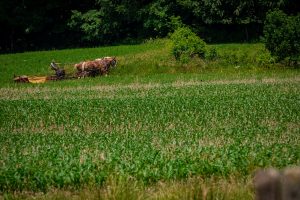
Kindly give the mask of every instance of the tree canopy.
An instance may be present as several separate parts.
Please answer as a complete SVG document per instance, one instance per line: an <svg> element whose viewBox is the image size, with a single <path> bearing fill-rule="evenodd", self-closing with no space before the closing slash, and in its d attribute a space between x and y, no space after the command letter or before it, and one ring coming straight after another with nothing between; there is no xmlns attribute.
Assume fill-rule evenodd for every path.
<svg viewBox="0 0 300 200"><path fill-rule="evenodd" d="M31 0L2 0L0 3L0 23L1 27L0 40L0 52L12 52L28 50L88 46L94 46L118 43L123 41L136 40L151 37L163 37L174 30L174 24L181 23L188 25L207 42L230 41L246 41L258 37L262 32L262 28L266 13L270 10L278 8L282 9L289 14L296 14L300 11L296 0L176 0L85 0L87 1L73 0L64 1L56 0L43 0L39 1Z"/></svg>

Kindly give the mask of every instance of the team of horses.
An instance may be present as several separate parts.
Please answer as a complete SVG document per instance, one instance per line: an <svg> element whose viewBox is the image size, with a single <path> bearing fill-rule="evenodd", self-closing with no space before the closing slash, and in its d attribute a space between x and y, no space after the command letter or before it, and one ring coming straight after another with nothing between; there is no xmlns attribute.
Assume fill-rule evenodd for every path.
<svg viewBox="0 0 300 200"><path fill-rule="evenodd" d="M115 57L105 57L103 58L98 58L94 60L90 60L81 62L74 65L74 68L78 70L77 71L76 76L80 78L83 77L94 77L100 75L107 75L110 69L116 67L117 62Z"/></svg>
<svg viewBox="0 0 300 200"><path fill-rule="evenodd" d="M60 68L57 63L53 62L50 63L50 65L51 69L55 71L55 74L51 76L28 76L24 75L20 76L14 76L13 80L16 82L23 83L40 83L51 80L56 80L71 79L75 78L94 77L100 75L105 75L105 76L109 73L110 69L116 67L117 61L115 57L105 57L101 58L98 58L94 60L83 61L74 65L74 68L78 71L72 76L67 76L65 70Z"/></svg>

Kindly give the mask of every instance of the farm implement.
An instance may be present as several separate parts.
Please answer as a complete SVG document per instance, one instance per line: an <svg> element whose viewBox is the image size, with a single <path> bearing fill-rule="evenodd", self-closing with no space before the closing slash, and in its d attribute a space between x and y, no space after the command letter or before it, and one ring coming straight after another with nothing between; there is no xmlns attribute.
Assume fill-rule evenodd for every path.
<svg viewBox="0 0 300 200"><path fill-rule="evenodd" d="M116 67L117 62L115 57L106 57L102 58L99 58L92 61L85 61L75 64L74 67L77 71L74 75L67 75L64 69L61 69L55 62L51 62L50 65L51 69L55 71L55 74L50 76L28 76L26 75L16 76L15 75L13 80L18 83L43 83L49 81L65 80L70 79L77 79L87 77L92 77L106 75L109 73L110 69Z"/></svg>
<svg viewBox="0 0 300 200"><path fill-rule="evenodd" d="M65 75L65 70L60 68L55 62L51 62L50 64L51 70L52 68L55 72L55 74L50 76L30 76L24 75L18 76L14 76L14 78L13 80L18 83L43 83L47 81L61 80L66 79L70 79L77 78L74 76L70 77Z"/></svg>

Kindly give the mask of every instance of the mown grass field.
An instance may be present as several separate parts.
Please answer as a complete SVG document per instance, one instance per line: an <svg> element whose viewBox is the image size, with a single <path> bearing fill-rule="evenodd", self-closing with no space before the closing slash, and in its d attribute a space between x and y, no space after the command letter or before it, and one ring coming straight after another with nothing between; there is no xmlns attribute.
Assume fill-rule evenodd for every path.
<svg viewBox="0 0 300 200"><path fill-rule="evenodd" d="M281 168L300 164L300 74L298 69L281 68L272 64L261 66L261 61L256 59L264 49L261 44L245 45L214 45L219 53L219 59L208 61L196 59L187 64L177 63L168 52L168 41L153 41L142 45L41 52L7 55L0 55L1 66L0 111L0 197L5 198L23 198L54 199L60 198L107 199L253 199L253 192L251 178L256 169L267 167ZM72 64L81 60L97 58L108 55L116 55L119 61L117 68L107 77L99 77L91 79L51 82L41 85L15 84L10 81L13 74L50 74L49 63L53 60L64 63L65 69L72 73ZM38 192L48 192L45 196Z"/></svg>

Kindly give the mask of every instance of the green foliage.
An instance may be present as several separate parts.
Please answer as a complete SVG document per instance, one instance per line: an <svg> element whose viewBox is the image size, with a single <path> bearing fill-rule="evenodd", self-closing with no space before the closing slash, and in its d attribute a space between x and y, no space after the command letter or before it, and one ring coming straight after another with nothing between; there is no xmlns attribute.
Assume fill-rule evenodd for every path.
<svg viewBox="0 0 300 200"><path fill-rule="evenodd" d="M261 66L268 67L275 63L275 59L268 50L263 50L259 52L256 59L257 63Z"/></svg>
<svg viewBox="0 0 300 200"><path fill-rule="evenodd" d="M264 46L263 44L221 44L219 45L209 46L209 50L206 58L209 61L210 65L217 66L221 68L229 67L230 68L234 67L236 69L244 69L242 68L254 69L266 67L268 68L273 67L271 68L276 68L281 65L275 63L275 59L270 53ZM217 56L214 60L211 57L215 57L215 52ZM210 54L214 55L212 56Z"/></svg>
<svg viewBox="0 0 300 200"><path fill-rule="evenodd" d="M193 12L195 17L203 22L207 24L245 24L256 23L258 24L262 22L265 16L265 13L270 9L279 8L284 6L288 4L288 1L276 0L259 0L255 2L246 0L242 0L238 1L234 0L228 0L224 1L220 0L178 0L178 4L184 8Z"/></svg>
<svg viewBox="0 0 300 200"><path fill-rule="evenodd" d="M93 41L98 41L103 37L103 33L108 30L103 29L103 23L101 18L101 14L99 11L95 10L89 10L88 12L84 13L82 13L78 11L72 11L72 15L69 24L68 22L68 26L72 29L76 30L80 30L82 33L83 40L90 42Z"/></svg>
<svg viewBox="0 0 300 200"><path fill-rule="evenodd" d="M183 26L183 24L180 16L175 17L176 13L173 12L174 8L174 3L170 3L170 1L166 0L156 0L151 3L143 8L140 12L143 20L143 27L145 28L149 35L154 35L162 37L164 37L178 28Z"/></svg>
<svg viewBox="0 0 300 200"><path fill-rule="evenodd" d="M145 21L143 22L143 26L149 31L158 35L159 36L164 36L168 34L169 32L169 24L170 18L169 20L170 14L170 5L165 3L167 2L163 0L158 0L160 1L155 1L148 6L143 10L143 14L145 17Z"/></svg>
<svg viewBox="0 0 300 200"><path fill-rule="evenodd" d="M219 59L218 58L219 56L217 51L215 47L210 47L206 56L205 57L206 59L214 61L213 60Z"/></svg>
<svg viewBox="0 0 300 200"><path fill-rule="evenodd" d="M111 1L109 0L68 1L54 0L46 0L38 2L34 0L19 1L17 0L2 0L0 3L0 21L1 25L0 52L59 48L87 46L94 46L151 37L164 37L175 29L173 21L174 17L179 17L183 23L194 28L197 33L201 32L201 36L207 41L217 42L217 38L223 42L242 41L257 37L261 34L261 26L267 11L276 8L281 8L292 13L297 13L297 1L279 0L260 0L256 1L242 0L238 1L232 0L157 0L150 1L126 0ZM228 36L228 32L235 32Z"/></svg>
<svg viewBox="0 0 300 200"><path fill-rule="evenodd" d="M264 29L265 44L267 49L271 52L271 54L277 58L277 61L281 61L285 59L292 62L297 63L300 59L300 15L294 16L288 16L283 12L279 10L274 10L276 11L269 12L266 18Z"/></svg>
<svg viewBox="0 0 300 200"><path fill-rule="evenodd" d="M198 56L202 58L204 58L206 51L206 43L199 37L190 29L187 27L181 27L176 30L172 33L170 37L173 44L172 49L172 53L177 61L178 60L179 60L183 62L186 62L191 58L197 55Z"/></svg>
<svg viewBox="0 0 300 200"><path fill-rule="evenodd" d="M172 32L176 30L177 29L181 28L185 26L182 21L180 16L174 17L176 16L171 16L170 19L170 23L169 21L170 27L170 28L172 31Z"/></svg>

